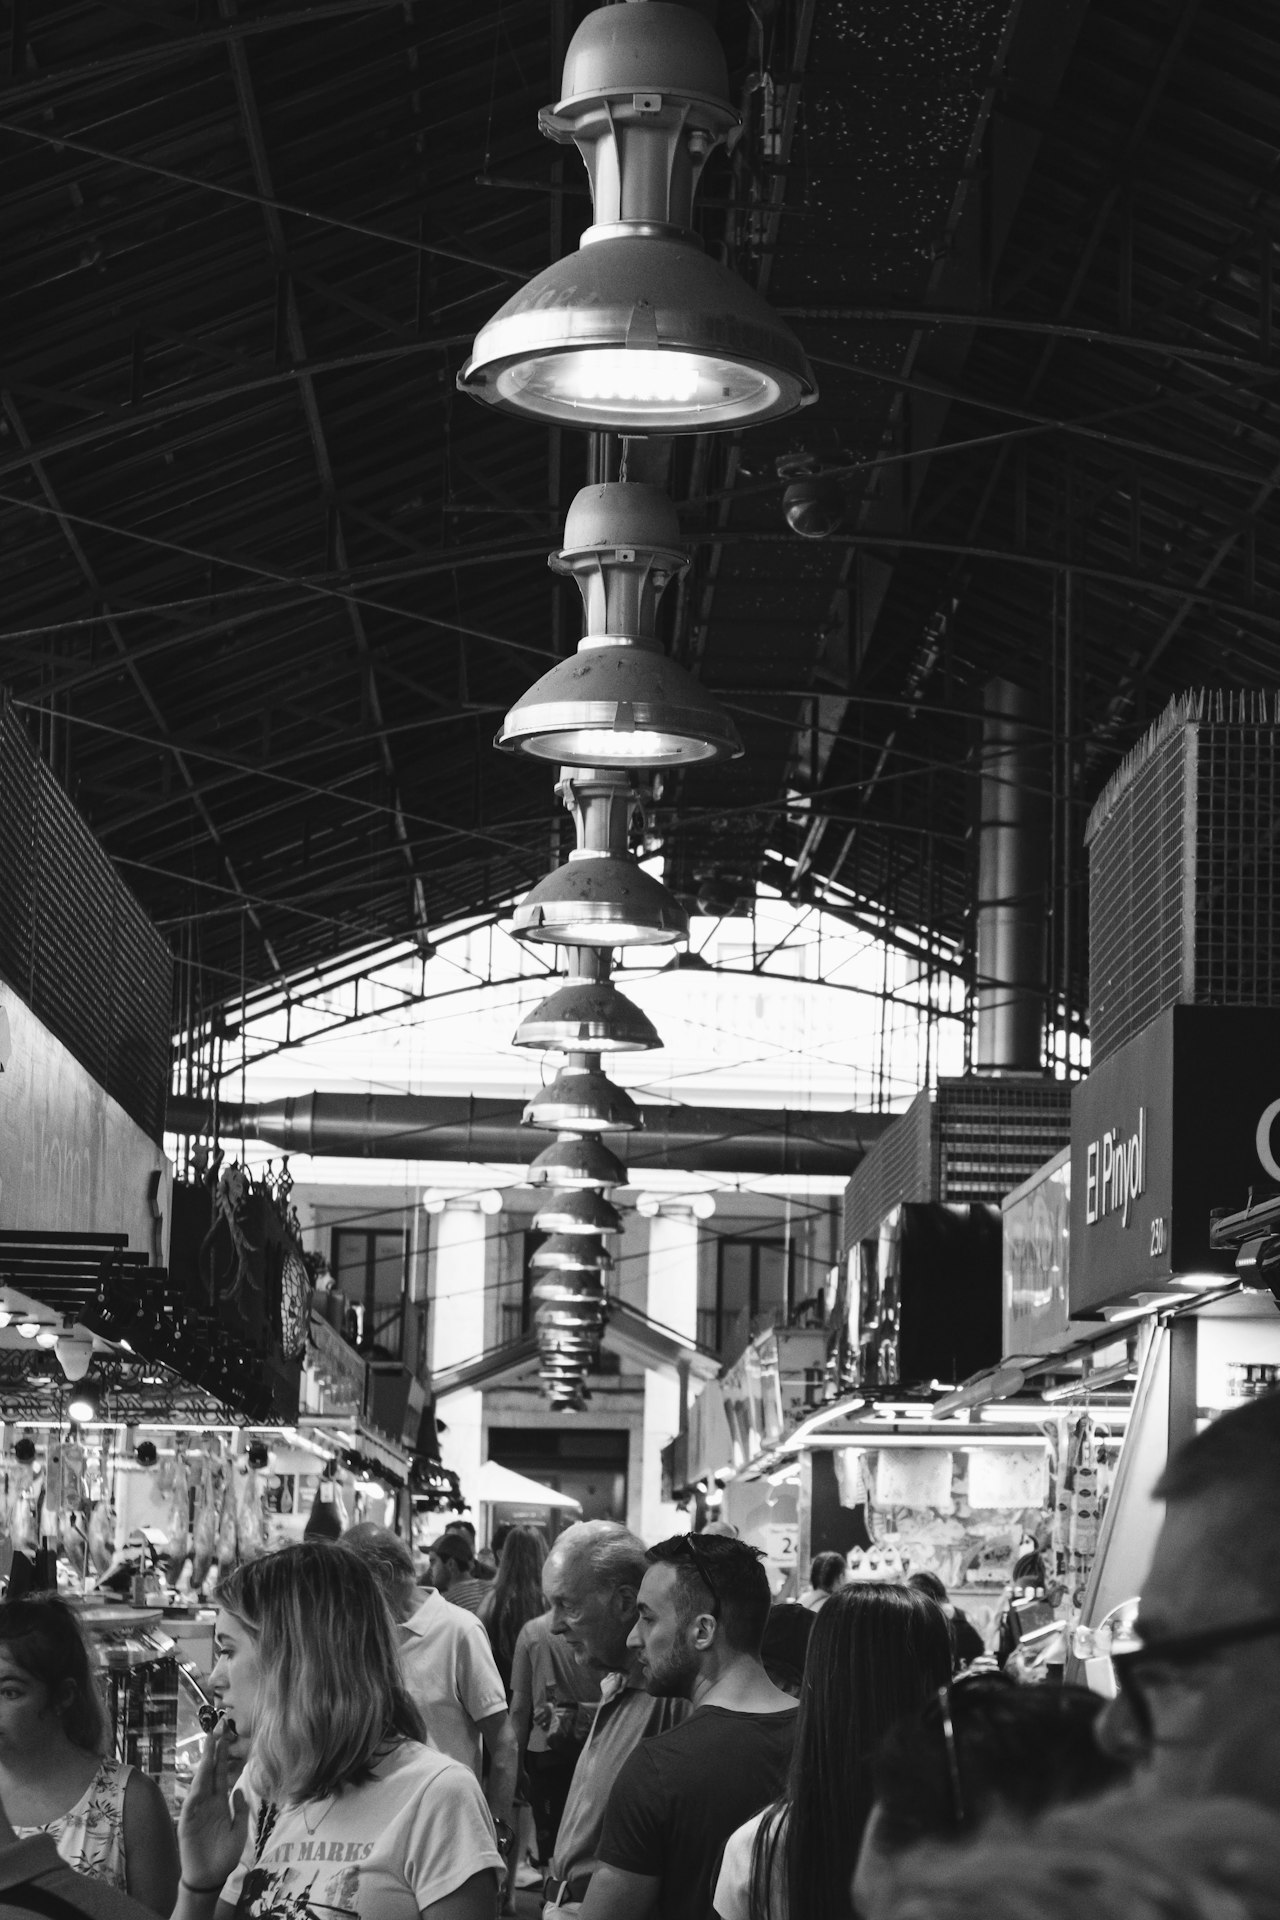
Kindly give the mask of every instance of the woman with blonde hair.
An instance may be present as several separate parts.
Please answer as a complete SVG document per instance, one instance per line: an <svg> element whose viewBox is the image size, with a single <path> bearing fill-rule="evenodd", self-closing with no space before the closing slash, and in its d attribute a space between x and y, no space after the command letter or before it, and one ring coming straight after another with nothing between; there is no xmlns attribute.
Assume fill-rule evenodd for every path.
<svg viewBox="0 0 1280 1920"><path fill-rule="evenodd" d="M219 1585L212 1689L225 1715L207 1742L179 1821L182 1880L175 1920L285 1915L364 1920L492 1920L501 1857L480 1787L469 1768L424 1744L424 1722L403 1686L395 1627L381 1588L363 1559L324 1542L284 1548L241 1566ZM231 1798L236 1763L244 1772Z"/></svg>

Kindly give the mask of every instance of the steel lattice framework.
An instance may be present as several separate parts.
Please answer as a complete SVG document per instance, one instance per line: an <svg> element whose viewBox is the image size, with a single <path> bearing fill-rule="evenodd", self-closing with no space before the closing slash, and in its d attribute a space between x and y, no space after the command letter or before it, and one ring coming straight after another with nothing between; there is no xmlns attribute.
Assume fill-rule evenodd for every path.
<svg viewBox="0 0 1280 1920"><path fill-rule="evenodd" d="M454 376L475 330L511 287L572 246L588 212L581 172L535 131L579 12L565 0L480 0L462 12L415 0L70 4L13 6L0 120L0 216L9 290L0 418L3 676L45 754L178 954L179 1025L211 1007L500 905L555 861L559 830L542 776L490 750L499 714L576 636L576 610L544 566L575 486L618 469L619 448L496 418L455 394ZM785 0L756 12L722 0L717 21L736 75L745 135L706 178L705 236L797 326L819 374L823 398L798 425L629 451L629 473L671 485L697 560L669 617L669 644L731 708L749 750L741 763L668 782L649 823L677 891L723 911L764 877L870 924L919 929L924 952L969 948L978 715L987 678L1011 673L1039 694L1052 827L1051 992L1077 1022L1086 1008L1083 820L1111 770L1170 694L1189 684L1271 685L1280 664L1280 384L1274 292L1280 21L1264 0L974 0ZM783 525L776 461L801 443L831 478L842 517L828 541L801 542Z"/></svg>

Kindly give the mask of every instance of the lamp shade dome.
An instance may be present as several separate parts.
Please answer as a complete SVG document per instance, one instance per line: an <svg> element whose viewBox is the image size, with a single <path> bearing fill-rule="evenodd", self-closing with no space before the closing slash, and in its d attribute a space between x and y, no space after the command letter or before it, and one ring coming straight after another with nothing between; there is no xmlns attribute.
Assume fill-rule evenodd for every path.
<svg viewBox="0 0 1280 1920"><path fill-rule="evenodd" d="M537 943L602 947L669 944L688 939L688 917L673 894L658 880L644 871L630 856L575 849L567 861L531 888L513 912L511 927L516 937Z"/></svg>
<svg viewBox="0 0 1280 1920"><path fill-rule="evenodd" d="M616 225L593 228L578 251L552 264L517 291L480 331L457 383L462 390L507 412L556 424L633 434L680 434L760 424L792 413L816 397L816 383L796 334L752 287L686 237L643 225L627 230Z"/></svg>
<svg viewBox="0 0 1280 1920"><path fill-rule="evenodd" d="M522 1124L554 1132L569 1131L581 1133L634 1130L643 1124L640 1110L627 1092L614 1083L600 1070L597 1064L590 1066L570 1066L563 1069L549 1085L539 1090L523 1111Z"/></svg>
<svg viewBox="0 0 1280 1920"><path fill-rule="evenodd" d="M514 1036L514 1044L527 1049L603 1052L649 1051L662 1046L660 1035L647 1016L609 981L569 981L542 1002L522 1020Z"/></svg>
<svg viewBox="0 0 1280 1920"><path fill-rule="evenodd" d="M565 764L591 766L625 765L665 767L740 756L744 749L736 727L722 707L683 666L650 647L586 639L574 656L551 667L509 710L494 741L498 747Z"/></svg>
<svg viewBox="0 0 1280 1920"><path fill-rule="evenodd" d="M527 1172L527 1183L534 1186L545 1185L563 1188L604 1189L622 1185L626 1178L626 1171L621 1161L596 1138L567 1134L536 1155Z"/></svg>

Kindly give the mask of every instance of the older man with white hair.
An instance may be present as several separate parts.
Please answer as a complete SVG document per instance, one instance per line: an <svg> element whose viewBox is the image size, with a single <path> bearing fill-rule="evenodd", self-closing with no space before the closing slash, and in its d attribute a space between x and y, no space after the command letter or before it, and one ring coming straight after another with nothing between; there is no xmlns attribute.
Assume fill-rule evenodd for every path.
<svg viewBox="0 0 1280 1920"><path fill-rule="evenodd" d="M573 1776L546 1885L544 1920L564 1920L577 1912L596 1869L608 1798L621 1767L642 1741L679 1723L690 1711L687 1700L655 1697L647 1690L637 1654L627 1643L638 1616L637 1595L646 1570L644 1542L618 1523L593 1521L573 1525L558 1537L543 1570L543 1590L551 1615L551 1629L601 1682L601 1704Z"/></svg>

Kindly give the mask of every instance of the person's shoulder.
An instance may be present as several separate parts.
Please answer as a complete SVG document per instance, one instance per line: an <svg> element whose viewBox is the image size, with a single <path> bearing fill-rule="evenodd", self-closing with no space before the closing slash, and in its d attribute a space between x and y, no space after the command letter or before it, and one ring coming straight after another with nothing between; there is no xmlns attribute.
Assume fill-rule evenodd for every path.
<svg viewBox="0 0 1280 1920"><path fill-rule="evenodd" d="M517 1648L524 1646L528 1648L544 1643L552 1645L552 1637L550 1631L550 1616L549 1611L530 1617L521 1627L517 1636L516 1644Z"/></svg>
<svg viewBox="0 0 1280 1920"><path fill-rule="evenodd" d="M378 1762L374 1769L375 1779L392 1780L415 1787L439 1786L443 1789L464 1783L474 1784L475 1778L473 1771L461 1761L435 1748L413 1740L403 1740Z"/></svg>

